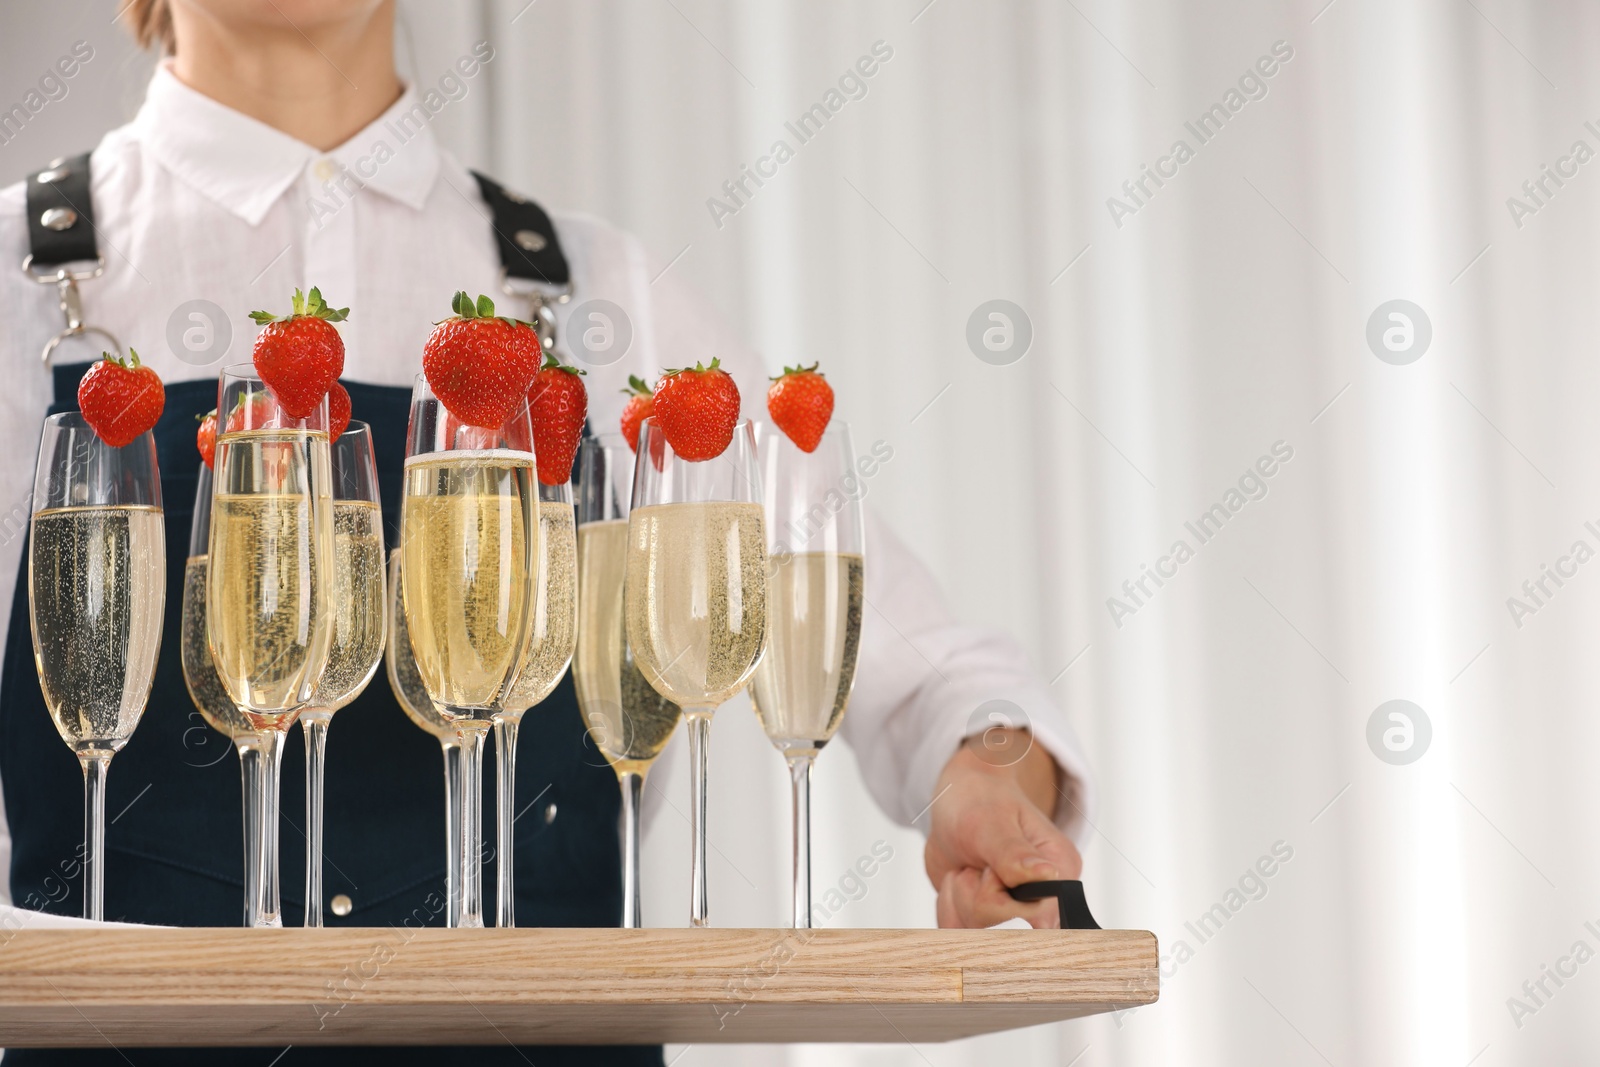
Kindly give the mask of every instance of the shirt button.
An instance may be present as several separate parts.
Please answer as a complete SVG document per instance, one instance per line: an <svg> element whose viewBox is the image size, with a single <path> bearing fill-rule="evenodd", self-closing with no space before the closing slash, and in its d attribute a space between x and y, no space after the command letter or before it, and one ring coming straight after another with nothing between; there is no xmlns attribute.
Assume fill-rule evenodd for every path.
<svg viewBox="0 0 1600 1067"><path fill-rule="evenodd" d="M330 909L336 917L344 917L349 915L353 908L353 901L348 895L341 893L334 896L330 902Z"/></svg>
<svg viewBox="0 0 1600 1067"><path fill-rule="evenodd" d="M544 819L547 825L553 823L557 815L557 805L553 802L546 807L544 814Z"/></svg>
<svg viewBox="0 0 1600 1067"><path fill-rule="evenodd" d="M338 173L338 166L330 159L325 158L317 161L312 168L314 176L320 181L324 183L330 182Z"/></svg>

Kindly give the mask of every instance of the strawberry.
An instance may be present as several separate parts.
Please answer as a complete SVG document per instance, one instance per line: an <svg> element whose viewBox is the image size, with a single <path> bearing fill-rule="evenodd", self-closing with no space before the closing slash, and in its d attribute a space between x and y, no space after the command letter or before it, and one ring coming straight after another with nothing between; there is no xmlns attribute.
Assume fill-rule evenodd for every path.
<svg viewBox="0 0 1600 1067"><path fill-rule="evenodd" d="M199 425L196 438L198 450L206 466L214 469L214 459L218 426L217 409L213 409L198 419Z"/></svg>
<svg viewBox="0 0 1600 1067"><path fill-rule="evenodd" d="M585 372L562 364L552 355L548 355L527 393L532 424L539 481L547 486L569 482L587 413L587 393L581 377Z"/></svg>
<svg viewBox="0 0 1600 1067"><path fill-rule="evenodd" d="M629 387L621 391L630 397L623 410L621 418L621 431L631 450L637 452L641 422L652 415L654 411L654 393L643 379L631 374L628 380Z"/></svg>
<svg viewBox="0 0 1600 1067"><path fill-rule="evenodd" d="M123 447L153 427L159 419L164 407L164 388L160 379L151 368L142 366L136 351L130 348L128 359L103 353L103 358L92 366L80 381L77 396L81 415L101 440L114 447Z"/></svg>
<svg viewBox="0 0 1600 1067"><path fill-rule="evenodd" d="M649 455L654 468L658 473L664 470L666 444L663 433L653 433L650 439Z"/></svg>
<svg viewBox="0 0 1600 1067"><path fill-rule="evenodd" d="M818 365L786 367L781 375L773 378L767 394L767 408L772 421L805 453L814 452L831 418L834 406L834 393L824 376L817 371Z"/></svg>
<svg viewBox="0 0 1600 1067"><path fill-rule="evenodd" d="M444 439L452 449L486 450L504 448L525 452L531 450L531 442L518 419L508 419L510 425L494 429L483 428L467 424L446 409Z"/></svg>
<svg viewBox="0 0 1600 1067"><path fill-rule="evenodd" d="M654 416L663 431L667 442L679 457L692 461L708 460L723 454L731 441L740 411L740 394L731 376L719 368L719 359L714 359L708 368L698 362L693 369L668 370L656 384Z"/></svg>
<svg viewBox="0 0 1600 1067"><path fill-rule="evenodd" d="M423 370L430 387L448 411L467 424L492 429L501 427L524 399L540 369L541 351L537 334L529 323L494 315L494 305L487 296L480 295L474 303L464 291L458 291L451 302L456 315L438 322L424 347Z"/></svg>
<svg viewBox="0 0 1600 1067"><path fill-rule="evenodd" d="M286 420L286 413L270 392L258 391L250 394L248 412L244 396L240 396L226 421L222 433L229 434L248 429L281 428Z"/></svg>
<svg viewBox="0 0 1600 1067"><path fill-rule="evenodd" d="M330 442L336 442L350 423L352 413L350 396L342 383L336 380L329 389L328 399Z"/></svg>
<svg viewBox="0 0 1600 1067"><path fill-rule="evenodd" d="M300 419L310 416L342 372L344 361L344 344L333 323L347 320L349 308L333 309L328 307L318 288L313 287L307 295L295 289L291 315L279 317L264 311L251 312L250 317L263 328L254 342L253 362L259 376L277 396L283 409L291 418Z"/></svg>

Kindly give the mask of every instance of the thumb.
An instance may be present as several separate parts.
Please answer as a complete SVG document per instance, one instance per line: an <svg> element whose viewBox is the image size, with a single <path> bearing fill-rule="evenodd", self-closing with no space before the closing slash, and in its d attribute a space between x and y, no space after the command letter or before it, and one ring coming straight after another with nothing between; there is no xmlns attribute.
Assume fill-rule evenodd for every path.
<svg viewBox="0 0 1600 1067"><path fill-rule="evenodd" d="M980 845L979 851L987 865L1005 886L1010 887L1032 881L1061 879L1063 866L1058 858L1051 855L1047 842L1035 842L1022 833L1019 828L987 839Z"/></svg>

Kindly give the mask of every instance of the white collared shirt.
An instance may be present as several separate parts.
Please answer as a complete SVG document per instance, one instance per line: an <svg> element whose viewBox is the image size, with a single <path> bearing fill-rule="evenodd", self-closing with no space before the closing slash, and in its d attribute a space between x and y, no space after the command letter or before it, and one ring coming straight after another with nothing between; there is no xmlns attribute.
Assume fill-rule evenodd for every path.
<svg viewBox="0 0 1600 1067"><path fill-rule="evenodd" d="M345 380L408 387L419 370L423 343L457 289L501 299L499 265L487 208L469 171L434 142L427 105L410 90L374 123L332 152L319 151L186 87L163 65L133 123L108 133L92 155L92 195L105 275L82 284L85 318L135 348L167 383L215 376L220 365L248 361L255 330L246 315L257 308L285 314L292 289L318 285L331 305L353 309L341 330L346 344ZM961 740L994 724L978 709L1000 699L1021 708L1038 739L1069 775L1072 803L1061 803L1060 824L1077 837L1089 816L1086 767L1069 726L1019 648L1002 634L962 626L952 619L930 574L868 509L867 611L856 684L842 732L856 752L870 791L893 819L909 824L933 802L936 777ZM586 368L591 424L602 431L616 427L629 374L653 380L663 368L719 358L741 387L746 417L759 417L767 371L697 295L670 272L657 276L638 240L592 218L551 211L575 289L567 311L597 297L622 306L631 321L633 342L619 362ZM0 395L0 474L0 609L14 596L41 422L51 399L51 378L38 353L62 324L54 287L28 282L16 268L28 249L22 185L0 190L0 349L7 369ZM220 350L221 324L179 317L176 348L168 342L176 308L195 299L220 307L232 336L225 356ZM56 354L56 362L86 361L99 353L71 340ZM0 826L0 847L9 854L9 837Z"/></svg>

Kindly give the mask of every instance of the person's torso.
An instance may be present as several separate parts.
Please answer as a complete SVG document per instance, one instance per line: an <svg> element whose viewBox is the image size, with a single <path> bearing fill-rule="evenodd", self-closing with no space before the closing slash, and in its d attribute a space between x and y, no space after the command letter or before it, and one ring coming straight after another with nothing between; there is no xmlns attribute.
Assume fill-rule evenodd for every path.
<svg viewBox="0 0 1600 1067"><path fill-rule="evenodd" d="M114 133L95 155L97 227L106 274L83 283L86 318L137 349L167 382L167 406L156 431L163 485L167 553L167 611L159 666L143 720L109 772L105 917L174 925L235 925L241 920L243 868L239 766L229 742L203 723L182 682L178 635L182 583L197 471L196 416L214 407L218 367L248 360L254 329L245 315L256 307L282 311L293 288L319 284L332 303L351 306L345 374L355 416L373 425L388 544L394 543L411 379L419 369L422 341L456 288L498 293L499 268L485 210L465 171L449 162L421 212L376 195L357 195L332 216L303 214L290 190L256 226L212 204ZM0 564L8 597L6 653L0 664L0 775L12 841L10 887L15 904L63 914L81 914L82 778L45 710L32 660L26 589L26 510L40 423L47 411L75 407L76 380L95 353L64 345L52 370L38 363L37 349L60 325L53 287L10 284L17 313L0 336L14 381L0 393L0 442L15 458L0 479ZM323 911L328 925L444 924L444 767L438 742L405 719L380 670L361 697L335 715L328 742ZM616 779L586 735L569 679L525 718L519 746L516 809L517 914L520 925L616 925L620 914ZM284 755L281 850L285 922L300 922L305 849L302 746L296 729ZM497 858L486 844L485 886L493 887ZM493 804L485 803L484 842L494 841ZM352 907L342 916L328 907L334 895L348 896ZM14 498L24 517L12 525L3 505Z"/></svg>
<svg viewBox="0 0 1600 1067"><path fill-rule="evenodd" d="M191 382L172 385L156 435L162 475L167 549L166 625L151 698L134 736L113 761L108 793L107 919L173 925L233 925L242 908L242 823L238 761L227 740L206 726L188 695L181 672L178 635L181 589L199 460L192 438L196 415L214 406L214 384ZM439 744L404 717L381 670L360 697L334 716L329 736L324 854L325 914L330 925L394 925L406 920L442 924L445 809ZM519 750L517 845L519 918L528 925L612 925L620 912L615 825L619 799L613 774L588 739L568 679L526 718ZM11 884L16 904L64 914L81 914L81 893L74 866L82 836L81 774L46 713L33 667L24 573L10 612L10 638L0 679L0 778L13 837ZM351 383L352 402L372 426L388 544L395 541L409 391ZM282 789L282 883L287 923L299 921L305 850L301 732L294 730L285 753ZM78 366L57 368L63 410L72 407ZM335 895L348 897L353 908L343 917L326 909ZM487 840L492 842L493 809L486 804ZM488 848L489 875L497 859Z"/></svg>

